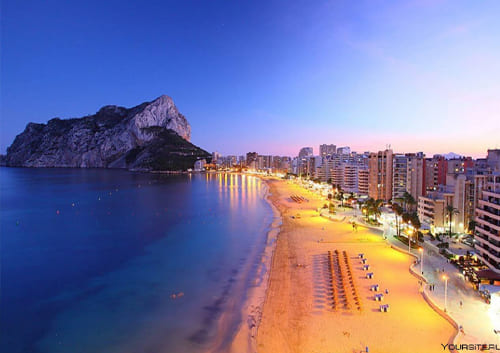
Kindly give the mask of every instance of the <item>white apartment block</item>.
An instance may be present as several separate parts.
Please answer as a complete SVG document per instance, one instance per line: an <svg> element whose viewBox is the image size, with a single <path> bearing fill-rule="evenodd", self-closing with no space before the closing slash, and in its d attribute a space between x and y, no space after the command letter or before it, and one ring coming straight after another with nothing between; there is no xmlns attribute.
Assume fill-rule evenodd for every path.
<svg viewBox="0 0 500 353"><path fill-rule="evenodd" d="M479 193L478 205L476 209L476 215L475 219L476 223L475 232L476 248L478 257L493 271L500 273L500 173L496 173L485 176L485 181Z"/></svg>

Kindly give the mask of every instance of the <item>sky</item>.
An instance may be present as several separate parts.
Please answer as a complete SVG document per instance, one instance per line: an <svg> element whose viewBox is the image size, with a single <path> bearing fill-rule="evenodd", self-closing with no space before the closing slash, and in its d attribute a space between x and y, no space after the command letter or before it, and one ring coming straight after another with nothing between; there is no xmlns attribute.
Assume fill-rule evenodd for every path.
<svg viewBox="0 0 500 353"><path fill-rule="evenodd" d="M29 122L45 122L54 117L71 118L95 113L102 106L112 104L131 107L165 94L171 96L192 127L192 142L208 151L239 155L253 150L261 154L296 155L302 146L312 146L317 154L319 144L331 143L361 152L382 150L389 144L395 152L456 153L484 158L487 148L500 148L500 1L425 0L395 1L293 1L253 0L105 1L3 0L1 4L0 149L2 154Z"/></svg>

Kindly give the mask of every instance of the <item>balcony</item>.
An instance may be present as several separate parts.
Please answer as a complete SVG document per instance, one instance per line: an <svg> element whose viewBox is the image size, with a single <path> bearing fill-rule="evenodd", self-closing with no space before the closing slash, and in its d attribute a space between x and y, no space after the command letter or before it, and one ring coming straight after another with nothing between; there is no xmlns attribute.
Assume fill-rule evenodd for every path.
<svg viewBox="0 0 500 353"><path fill-rule="evenodd" d="M498 198L500 198L500 184L487 183L487 187L491 190L485 189L484 188L483 192L490 196Z"/></svg>
<svg viewBox="0 0 500 353"><path fill-rule="evenodd" d="M481 249L488 245L488 240L484 239L487 237L483 237L478 234L476 234L474 238L476 243L475 242L475 246L481 248Z"/></svg>
<svg viewBox="0 0 500 353"><path fill-rule="evenodd" d="M490 260L482 256L482 254L476 254L476 255L480 261L481 261L485 264L492 270L498 273L500 273L500 270L495 263L491 262L490 261Z"/></svg>
<svg viewBox="0 0 500 353"><path fill-rule="evenodd" d="M488 200L480 199L479 198L478 203L479 205L483 205L488 206L494 209L499 210L500 210L500 204L497 204Z"/></svg>
<svg viewBox="0 0 500 353"><path fill-rule="evenodd" d="M478 225L482 226L480 227L488 231L493 232L491 233L497 236L500 236L500 226L498 226L488 221L481 217L475 217L475 219Z"/></svg>
<svg viewBox="0 0 500 353"><path fill-rule="evenodd" d="M496 220L500 221L500 216L500 212L498 212L499 214L496 214L491 212L487 209L476 208L476 213L478 213L485 216L488 216Z"/></svg>
<svg viewBox="0 0 500 353"><path fill-rule="evenodd" d="M479 243L481 243L481 247L487 249L485 250L491 249L500 254L500 244L496 244L491 241L490 240L489 242L487 238L480 235L476 235L475 238L475 240Z"/></svg>
<svg viewBox="0 0 500 353"><path fill-rule="evenodd" d="M491 227L500 231L500 221L497 220L489 216L489 214L488 214L484 216L476 216L476 221L478 220L487 225Z"/></svg>
<svg viewBox="0 0 500 353"><path fill-rule="evenodd" d="M483 206L482 208L478 208L493 215L500 216L500 209L498 209L488 206Z"/></svg>
<svg viewBox="0 0 500 353"><path fill-rule="evenodd" d="M487 230L481 227L480 224L477 224L475 230L476 228L476 231L482 234L487 237L490 237L496 241L499 241L500 243L500 235L499 235L496 233L494 234Z"/></svg>
<svg viewBox="0 0 500 353"><path fill-rule="evenodd" d="M498 254L499 253L495 253L494 250L486 248L485 246L479 243L476 243L477 248L481 251L482 255L487 255L487 257L497 263L497 264L500 263L500 258Z"/></svg>

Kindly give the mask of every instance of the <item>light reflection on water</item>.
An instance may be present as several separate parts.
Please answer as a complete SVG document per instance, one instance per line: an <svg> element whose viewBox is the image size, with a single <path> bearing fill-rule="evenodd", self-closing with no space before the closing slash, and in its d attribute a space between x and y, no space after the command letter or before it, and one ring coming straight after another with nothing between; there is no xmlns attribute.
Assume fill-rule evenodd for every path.
<svg viewBox="0 0 500 353"><path fill-rule="evenodd" d="M252 275L272 217L269 206L264 200L261 180L255 177L230 174L216 174L172 176L100 170L42 170L1 168L2 288L1 308L2 352L93 352L97 351L116 352L193 352L204 349L214 336L218 318L229 302L241 303L245 294L246 284ZM169 296L183 291L184 296L174 300ZM233 325L239 319L237 315L231 318Z"/></svg>

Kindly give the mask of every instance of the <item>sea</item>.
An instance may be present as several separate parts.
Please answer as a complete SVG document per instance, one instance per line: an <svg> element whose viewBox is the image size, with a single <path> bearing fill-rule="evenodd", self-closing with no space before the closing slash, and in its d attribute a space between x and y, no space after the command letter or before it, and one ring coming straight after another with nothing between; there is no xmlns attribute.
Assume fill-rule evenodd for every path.
<svg viewBox="0 0 500 353"><path fill-rule="evenodd" d="M262 273L262 256L274 216L271 207L266 200L266 185L258 177L233 174L192 174L174 175L132 172L121 170L0 168L0 351L5 353L44 352L120 352L161 353L223 351L222 343L230 342L243 318L241 308L251 287L256 285ZM226 321L224 325L219 324L222 316Z"/></svg>

